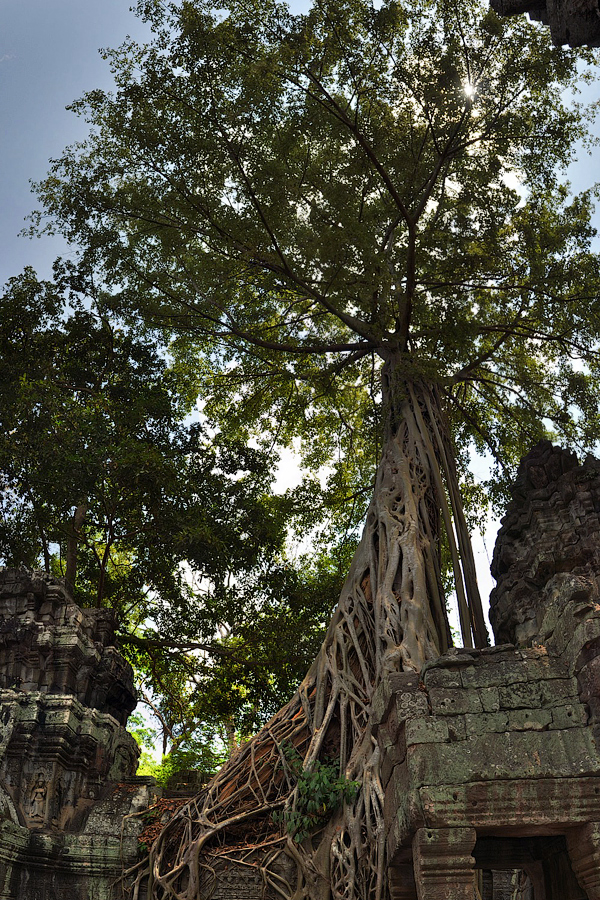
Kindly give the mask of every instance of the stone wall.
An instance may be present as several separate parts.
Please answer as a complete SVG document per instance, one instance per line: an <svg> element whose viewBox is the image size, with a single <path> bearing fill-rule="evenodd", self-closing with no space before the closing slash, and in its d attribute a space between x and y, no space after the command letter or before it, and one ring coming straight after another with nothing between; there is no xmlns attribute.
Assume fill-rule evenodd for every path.
<svg viewBox="0 0 600 900"><path fill-rule="evenodd" d="M550 442L542 442L522 461L512 493L512 499L503 518L495 547L491 569L497 584L490 597L490 618L497 641L524 645L546 640L549 634L542 633L542 622L557 591L570 590L568 586L575 578L580 585L581 596L590 594L595 602L597 598L596 580L600 570L600 461L590 456L579 466L574 454L560 448L553 448ZM570 601L559 597L559 607Z"/></svg>

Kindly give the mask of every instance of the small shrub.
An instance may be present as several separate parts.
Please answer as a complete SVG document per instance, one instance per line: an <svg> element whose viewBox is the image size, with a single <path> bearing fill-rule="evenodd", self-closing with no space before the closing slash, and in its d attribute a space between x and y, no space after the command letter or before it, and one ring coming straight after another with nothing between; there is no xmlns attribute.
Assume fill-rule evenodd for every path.
<svg viewBox="0 0 600 900"><path fill-rule="evenodd" d="M360 786L360 782L347 780L344 776L339 774L339 760L329 759L323 761L317 760L310 771L302 769L302 759L296 748L291 745L287 745L282 748L285 756L296 779L297 792L294 805L280 813L276 812L272 817L275 822L285 822L286 828L296 842L300 843L314 830L325 825L333 813L345 802L352 802L356 797Z"/></svg>

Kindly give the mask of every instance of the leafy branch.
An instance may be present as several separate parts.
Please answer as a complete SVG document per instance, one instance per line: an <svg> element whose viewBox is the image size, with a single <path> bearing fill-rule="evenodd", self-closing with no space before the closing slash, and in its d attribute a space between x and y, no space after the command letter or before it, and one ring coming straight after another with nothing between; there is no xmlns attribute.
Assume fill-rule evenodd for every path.
<svg viewBox="0 0 600 900"><path fill-rule="evenodd" d="M296 787L293 804L282 811L277 811L272 814L273 821L277 823L283 822L296 843L301 843L312 832L326 824L334 812L346 802L353 802L358 794L361 782L349 780L339 773L340 764L339 759L316 760L311 770L303 769L303 758L292 744L287 743L281 748L296 780Z"/></svg>

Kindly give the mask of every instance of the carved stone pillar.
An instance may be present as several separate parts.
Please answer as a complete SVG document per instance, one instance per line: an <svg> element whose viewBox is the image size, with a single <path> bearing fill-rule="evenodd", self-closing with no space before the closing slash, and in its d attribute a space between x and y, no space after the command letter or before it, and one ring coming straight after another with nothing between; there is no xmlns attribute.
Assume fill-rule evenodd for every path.
<svg viewBox="0 0 600 900"><path fill-rule="evenodd" d="M476 839L476 831L472 828L422 828L417 831L413 841L413 851L414 871L418 900L474 900L474 867L475 861L472 855Z"/></svg>
<svg viewBox="0 0 600 900"><path fill-rule="evenodd" d="M600 900L600 823L591 823L572 830L567 836L567 847L573 871L580 885L586 892L589 900Z"/></svg>

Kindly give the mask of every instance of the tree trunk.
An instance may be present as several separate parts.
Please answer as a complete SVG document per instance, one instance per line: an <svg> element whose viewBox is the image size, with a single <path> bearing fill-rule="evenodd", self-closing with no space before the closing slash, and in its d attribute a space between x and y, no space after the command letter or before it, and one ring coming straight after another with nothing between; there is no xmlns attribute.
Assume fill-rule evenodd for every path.
<svg viewBox="0 0 600 900"><path fill-rule="evenodd" d="M268 883L277 883L280 896L289 900L377 900L387 897L382 788L379 775L379 751L370 728L370 706L374 691L387 672L402 670L419 671L425 662L443 653L451 643L441 579L440 556L441 531L444 527L453 558L465 635L470 643L472 621L476 631L481 617L465 544L466 528L449 447L450 443L436 388L422 383L394 383L394 367L384 367L384 399L388 413L387 435L364 530L321 650L295 696L255 737L237 751L200 796L182 810L163 831L151 853L151 897L196 900L206 897L205 863L226 852L229 860L249 851L240 848L240 828L248 842L265 846L258 862ZM340 773L362 784L357 797L335 816L335 824L298 845L283 831L273 838L272 811L299 803L295 777L284 751L290 743L299 751L309 772L320 757L339 757ZM282 852L296 861L297 883L286 888L272 869ZM483 632L475 634L476 643L483 643Z"/></svg>
<svg viewBox="0 0 600 900"><path fill-rule="evenodd" d="M76 509L71 522L68 534L67 543L65 581L66 586L72 593L74 589L77 569L77 556L80 532L87 512L87 504L79 504Z"/></svg>

